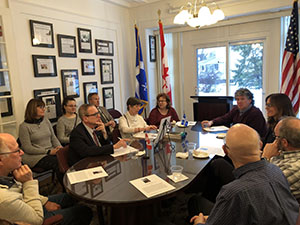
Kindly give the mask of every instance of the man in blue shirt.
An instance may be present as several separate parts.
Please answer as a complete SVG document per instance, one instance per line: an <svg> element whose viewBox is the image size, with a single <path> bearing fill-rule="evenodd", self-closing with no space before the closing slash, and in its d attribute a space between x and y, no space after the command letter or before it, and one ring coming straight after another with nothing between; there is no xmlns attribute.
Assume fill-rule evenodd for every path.
<svg viewBox="0 0 300 225"><path fill-rule="evenodd" d="M299 206L297 202L290 191L289 185L282 171L276 166L267 162L265 159L261 160L261 151L260 153L261 142L259 136L255 130L244 124L236 124L228 131L223 149L227 155L231 158L235 168L234 172L235 180L228 184L222 187L215 204L211 212L209 217L205 216L201 213L197 216L191 217L191 222L198 225L204 224L211 225L228 225L238 224L247 225L259 224L262 225L292 225L296 224Z"/></svg>

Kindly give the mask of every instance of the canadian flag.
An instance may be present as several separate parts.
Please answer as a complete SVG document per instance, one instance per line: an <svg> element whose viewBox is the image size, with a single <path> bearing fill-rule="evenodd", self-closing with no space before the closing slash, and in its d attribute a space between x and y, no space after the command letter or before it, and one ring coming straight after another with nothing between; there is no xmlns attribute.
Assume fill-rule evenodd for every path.
<svg viewBox="0 0 300 225"><path fill-rule="evenodd" d="M147 133L145 133L146 149L147 148L149 150L153 149L152 148L151 142L149 138Z"/></svg>

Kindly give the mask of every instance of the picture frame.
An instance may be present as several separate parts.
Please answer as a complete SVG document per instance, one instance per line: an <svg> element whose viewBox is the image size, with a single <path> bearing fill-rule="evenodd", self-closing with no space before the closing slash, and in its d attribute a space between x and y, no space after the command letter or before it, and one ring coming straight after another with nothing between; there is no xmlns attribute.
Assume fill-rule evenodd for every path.
<svg viewBox="0 0 300 225"><path fill-rule="evenodd" d="M81 196L87 195L89 192L88 187L88 183L86 182L81 182L79 183L78 183L71 185L71 189L75 192L79 194L79 192Z"/></svg>
<svg viewBox="0 0 300 225"><path fill-rule="evenodd" d="M77 28L78 38L79 52L86 53L92 53L92 39L91 30L82 28Z"/></svg>
<svg viewBox="0 0 300 225"><path fill-rule="evenodd" d="M98 89L97 82L85 82L84 84L83 82L84 98L84 103L87 104L88 102L88 95L91 93L98 93Z"/></svg>
<svg viewBox="0 0 300 225"><path fill-rule="evenodd" d="M37 98L42 100L45 104L45 115L50 121L51 122L56 122L58 119L62 114L61 105L61 101L60 88L51 88L47 89L41 89L33 90L34 98Z"/></svg>
<svg viewBox="0 0 300 225"><path fill-rule="evenodd" d="M104 40L96 39L95 39L95 45L96 55L97 55L113 56L114 54L114 45L113 41Z"/></svg>
<svg viewBox="0 0 300 225"><path fill-rule="evenodd" d="M101 84L107 84L114 83L113 65L113 60L111 59L100 59L100 68L101 80Z"/></svg>
<svg viewBox="0 0 300 225"><path fill-rule="evenodd" d="M9 79L9 75L8 71L0 71L0 93L9 92L11 91Z"/></svg>
<svg viewBox="0 0 300 225"><path fill-rule="evenodd" d="M32 55L33 64L34 70L34 77L53 77L57 76L56 58L55 56L47 55Z"/></svg>
<svg viewBox="0 0 300 225"><path fill-rule="evenodd" d="M7 92L0 92L0 107L1 117L3 117L12 116L13 114L12 105L11 96L11 92L5 91ZM3 97L6 96L8 97Z"/></svg>
<svg viewBox="0 0 300 225"><path fill-rule="evenodd" d="M114 101L114 88L112 87L105 87L107 88L102 88L103 100L103 105L107 110L110 109L114 109L115 106Z"/></svg>
<svg viewBox="0 0 300 225"><path fill-rule="evenodd" d="M31 42L33 47L41 47L54 48L53 26L51 23L33 20L29 20L30 24L31 38Z"/></svg>
<svg viewBox="0 0 300 225"><path fill-rule="evenodd" d="M102 193L103 193L103 183L101 179L100 183L96 184L92 183L88 184L90 185L91 197L93 198L97 196Z"/></svg>
<svg viewBox="0 0 300 225"><path fill-rule="evenodd" d="M95 60L93 59L81 59L81 63L82 75L95 75Z"/></svg>
<svg viewBox="0 0 300 225"><path fill-rule="evenodd" d="M60 57L71 57L75 58L77 57L76 46L76 37L74 36L65 35L61 34L57 34L58 48L58 52Z"/></svg>
<svg viewBox="0 0 300 225"><path fill-rule="evenodd" d="M149 35L149 54L150 62L156 62L156 37L152 35Z"/></svg>
<svg viewBox="0 0 300 225"><path fill-rule="evenodd" d="M78 74L78 70L74 69L71 69L67 70L61 70L61 75L63 90L63 97L71 97L76 98L80 96L79 83Z"/></svg>
<svg viewBox="0 0 300 225"><path fill-rule="evenodd" d="M116 161L113 161L105 166L105 168L104 168L108 175L109 176L105 177L105 181L107 182L112 179L121 174L121 164L119 160L114 160Z"/></svg>

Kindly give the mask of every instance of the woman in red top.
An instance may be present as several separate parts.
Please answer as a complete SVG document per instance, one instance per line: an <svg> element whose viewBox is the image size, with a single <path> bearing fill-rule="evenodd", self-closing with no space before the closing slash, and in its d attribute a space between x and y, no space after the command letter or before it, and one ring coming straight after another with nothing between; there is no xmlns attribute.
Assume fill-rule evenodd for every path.
<svg viewBox="0 0 300 225"><path fill-rule="evenodd" d="M165 118L166 117L171 116L171 121L179 121L178 115L177 114L175 110L171 105L170 99L168 95L164 93L161 93L157 95L157 104L155 108L151 111L147 121L149 125L154 125L158 127L159 127L161 119Z"/></svg>

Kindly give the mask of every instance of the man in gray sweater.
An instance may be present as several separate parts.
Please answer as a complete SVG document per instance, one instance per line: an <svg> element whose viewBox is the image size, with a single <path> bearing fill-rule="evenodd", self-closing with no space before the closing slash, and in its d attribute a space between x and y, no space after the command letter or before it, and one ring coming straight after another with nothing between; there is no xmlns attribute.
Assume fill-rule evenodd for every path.
<svg viewBox="0 0 300 225"><path fill-rule="evenodd" d="M92 211L87 206L79 205L65 193L57 195L46 197L39 195L38 181L33 179L32 172L28 166L21 164L21 157L24 153L19 147L14 137L9 134L4 133L0 133L0 219L13 223L20 222L24 222L33 225L39 225L43 223L44 218L48 218L57 214L61 214L63 217L62 225L89 225L92 218Z"/></svg>

